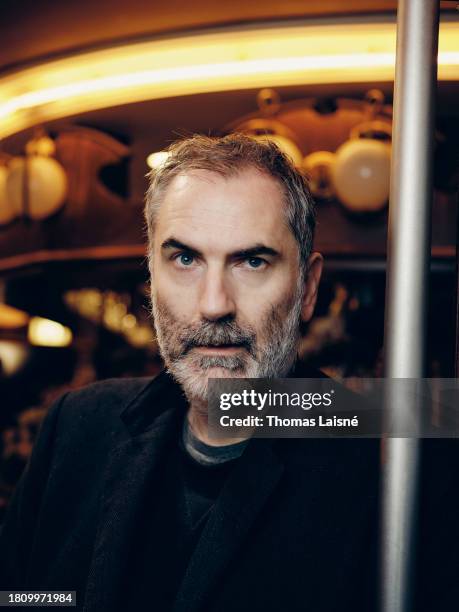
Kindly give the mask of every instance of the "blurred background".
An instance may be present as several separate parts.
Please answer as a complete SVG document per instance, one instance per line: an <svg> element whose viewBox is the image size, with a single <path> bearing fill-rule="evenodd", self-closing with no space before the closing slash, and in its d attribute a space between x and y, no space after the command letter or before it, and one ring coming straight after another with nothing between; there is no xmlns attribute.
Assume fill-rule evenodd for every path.
<svg viewBox="0 0 459 612"><path fill-rule="evenodd" d="M53 400L66 391L102 378L155 375L162 366L150 320L142 209L147 172L163 162L167 146L175 139L196 133L219 135L237 131L275 140L308 175L317 204L318 226L315 248L325 255L326 268L315 319L304 329L300 355L333 376L382 376L387 217L390 172L396 0L242 1L223 2L172 0L166 1L68 0L64 3L18 0L2 4L0 19L0 373L0 521L28 457L40 422ZM455 377L457 273L456 268L459 125L459 13L456 2L441 2L438 97L436 113L434 201L432 220L432 260L430 280L429 376Z"/></svg>

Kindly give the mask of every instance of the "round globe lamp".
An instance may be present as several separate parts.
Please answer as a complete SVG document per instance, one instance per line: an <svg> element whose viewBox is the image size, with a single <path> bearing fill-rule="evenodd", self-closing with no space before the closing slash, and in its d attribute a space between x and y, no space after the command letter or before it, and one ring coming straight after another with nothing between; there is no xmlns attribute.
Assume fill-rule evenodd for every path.
<svg viewBox="0 0 459 612"><path fill-rule="evenodd" d="M61 164L51 157L33 156L21 160L12 167L6 179L6 193L12 207L19 212L34 220L43 220L56 212L63 206L67 193L67 176Z"/></svg>
<svg viewBox="0 0 459 612"><path fill-rule="evenodd" d="M390 144L375 139L364 138L349 140L340 146L335 153L335 163L332 168L332 178L334 189L338 198L349 211L361 213L376 212L384 208L389 198L390 182L390 171L391 149Z"/></svg>
<svg viewBox="0 0 459 612"><path fill-rule="evenodd" d="M258 135L253 135L254 138L260 141L268 141L272 142L277 145L280 150L286 155L290 158L297 167L301 166L303 161L303 157L302 153L296 144L292 140L285 136L278 134L260 134Z"/></svg>

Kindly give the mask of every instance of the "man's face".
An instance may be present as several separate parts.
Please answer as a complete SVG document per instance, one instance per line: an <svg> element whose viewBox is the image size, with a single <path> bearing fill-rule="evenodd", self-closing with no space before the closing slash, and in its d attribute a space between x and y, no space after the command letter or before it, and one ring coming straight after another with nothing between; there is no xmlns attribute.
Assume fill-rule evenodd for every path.
<svg viewBox="0 0 459 612"><path fill-rule="evenodd" d="M276 180L253 169L248 169L228 178L203 170L177 176L166 189L156 221L152 270L152 299L154 320L161 352L167 367L182 386L190 401L197 400L205 401L208 377L272 377L285 375L295 361L301 313L309 318L318 286L309 289L300 277L298 246L285 221L283 196Z"/></svg>

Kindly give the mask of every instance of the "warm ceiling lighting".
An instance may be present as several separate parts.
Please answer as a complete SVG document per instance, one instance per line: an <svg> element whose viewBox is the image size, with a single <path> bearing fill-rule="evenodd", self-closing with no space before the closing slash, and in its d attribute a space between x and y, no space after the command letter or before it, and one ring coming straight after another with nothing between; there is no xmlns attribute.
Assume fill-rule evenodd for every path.
<svg viewBox="0 0 459 612"><path fill-rule="evenodd" d="M11 376L15 374L25 363L29 354L28 347L21 343L17 342L0 340L0 359L2 366L2 375Z"/></svg>
<svg viewBox="0 0 459 612"><path fill-rule="evenodd" d="M29 315L25 312L11 306L1 303L0 304L0 329L5 330L9 330L18 329L26 326L29 320Z"/></svg>
<svg viewBox="0 0 459 612"><path fill-rule="evenodd" d="M200 93L304 84L318 84L352 82L370 83L393 81L395 50L395 22L369 23L350 23L344 22L331 24L286 25L275 27L245 28L138 43L68 57L11 73L0 79L0 138L37 124L88 111L141 101ZM439 78L443 80L459 80L459 22L446 20L440 27Z"/></svg>
<svg viewBox="0 0 459 612"><path fill-rule="evenodd" d="M148 166L152 169L157 169L163 165L167 160L170 154L166 151L160 151L149 154L146 161Z"/></svg>
<svg viewBox="0 0 459 612"><path fill-rule="evenodd" d="M47 347L65 347L70 345L72 341L72 333L70 329L57 322L47 319L39 317L32 317L30 320L28 330L28 341L33 345Z"/></svg>

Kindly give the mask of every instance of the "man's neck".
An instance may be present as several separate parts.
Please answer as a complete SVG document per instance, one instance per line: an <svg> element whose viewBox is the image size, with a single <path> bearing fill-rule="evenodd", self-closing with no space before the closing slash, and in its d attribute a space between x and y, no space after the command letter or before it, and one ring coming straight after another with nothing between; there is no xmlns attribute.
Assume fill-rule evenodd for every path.
<svg viewBox="0 0 459 612"><path fill-rule="evenodd" d="M190 407L187 416L189 425L194 436L204 443L210 446L224 446L232 444L238 441L243 441L240 439L236 440L233 438L218 439L209 437L208 414L208 407L207 402L199 401L194 401L190 403Z"/></svg>
<svg viewBox="0 0 459 612"><path fill-rule="evenodd" d="M190 407L188 413L188 421L192 431L196 438L208 445L213 446L223 446L235 443L234 438L222 439L209 438L208 415L208 405L206 401L195 399L191 401L189 400ZM306 364L295 359L288 373L284 378L303 376L308 377L312 375L308 372ZM306 367L306 374L304 371Z"/></svg>

